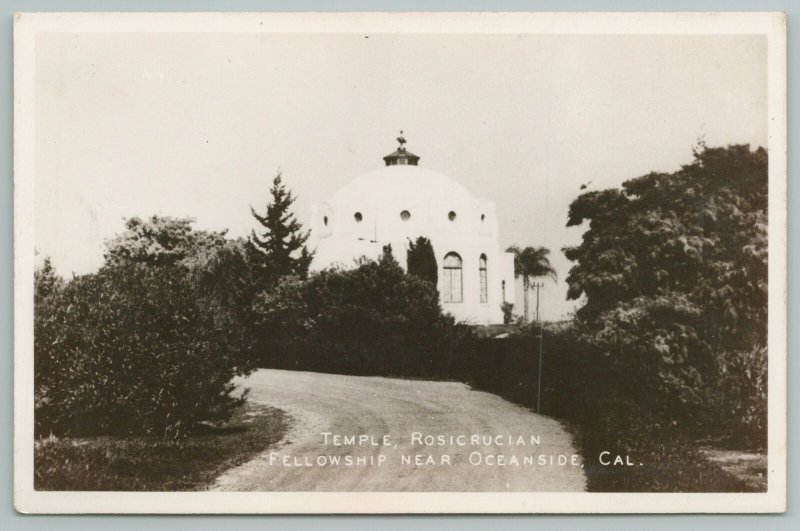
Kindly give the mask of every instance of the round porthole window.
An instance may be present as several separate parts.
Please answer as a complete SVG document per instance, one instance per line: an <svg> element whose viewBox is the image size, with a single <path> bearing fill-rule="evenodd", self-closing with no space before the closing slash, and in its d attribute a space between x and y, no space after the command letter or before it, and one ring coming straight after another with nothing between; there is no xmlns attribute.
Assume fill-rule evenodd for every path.
<svg viewBox="0 0 800 531"><path fill-rule="evenodd" d="M454 211L450 211L448 214L448 218L450 221L454 221L456 218L456 214Z"/></svg>
<svg viewBox="0 0 800 531"><path fill-rule="evenodd" d="M361 213L360 212L356 212L354 215L354 217L355 221L360 223L363 219L363 217Z"/></svg>
<svg viewBox="0 0 800 531"><path fill-rule="evenodd" d="M403 221L407 221L411 216L409 211L405 210L403 210L400 214L400 216Z"/></svg>
<svg viewBox="0 0 800 531"><path fill-rule="evenodd" d="M328 218L329 217L325 216L323 218L324 225L327 226L328 224Z"/></svg>

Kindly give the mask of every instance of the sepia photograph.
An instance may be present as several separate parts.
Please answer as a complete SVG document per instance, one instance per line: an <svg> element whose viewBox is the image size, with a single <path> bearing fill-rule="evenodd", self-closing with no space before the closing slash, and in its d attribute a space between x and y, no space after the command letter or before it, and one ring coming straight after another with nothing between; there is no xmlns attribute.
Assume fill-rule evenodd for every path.
<svg viewBox="0 0 800 531"><path fill-rule="evenodd" d="M786 91L785 17L778 13L605 14L593 13L149 13L19 13L15 22L15 505L22 512L428 513L509 512L781 512L786 508Z"/></svg>

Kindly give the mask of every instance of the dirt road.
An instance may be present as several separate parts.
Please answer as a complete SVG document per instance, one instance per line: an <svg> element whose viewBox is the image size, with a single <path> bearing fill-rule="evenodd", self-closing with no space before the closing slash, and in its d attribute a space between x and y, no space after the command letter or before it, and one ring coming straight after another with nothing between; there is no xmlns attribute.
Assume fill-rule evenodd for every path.
<svg viewBox="0 0 800 531"><path fill-rule="evenodd" d="M284 442L252 460L226 472L216 482L214 490L245 491L580 491L585 489L585 477L570 435L558 421L538 415L491 394L474 391L460 383L420 381L271 370L259 370L239 383L250 389L250 400L284 409L292 419L292 425Z"/></svg>

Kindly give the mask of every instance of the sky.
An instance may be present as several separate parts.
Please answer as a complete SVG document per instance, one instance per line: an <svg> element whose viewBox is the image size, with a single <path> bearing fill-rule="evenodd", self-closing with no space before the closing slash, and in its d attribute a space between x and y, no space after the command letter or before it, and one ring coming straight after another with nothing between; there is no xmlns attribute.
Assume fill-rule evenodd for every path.
<svg viewBox="0 0 800 531"><path fill-rule="evenodd" d="M582 191L608 188L651 171L673 171L692 160L692 147L700 137L710 146L744 143L767 147L766 38L757 36L433 34L40 33L36 43L36 125L35 240L39 259L48 255L61 275L94 271L102 264L104 241L123 230L124 218L155 215L192 216L203 229L228 229L231 236L246 235L254 225L249 206L264 208L268 186L278 171L298 197L294 209L301 224L309 221L311 204L323 202L355 177L383 166L382 157L394 150L400 128L422 165L453 177L476 195L497 203L501 245L547 246L559 278L542 289L541 310L544 320L567 317L577 303L565 300L569 265L560 249L579 243L585 227L566 228L568 206Z"/></svg>

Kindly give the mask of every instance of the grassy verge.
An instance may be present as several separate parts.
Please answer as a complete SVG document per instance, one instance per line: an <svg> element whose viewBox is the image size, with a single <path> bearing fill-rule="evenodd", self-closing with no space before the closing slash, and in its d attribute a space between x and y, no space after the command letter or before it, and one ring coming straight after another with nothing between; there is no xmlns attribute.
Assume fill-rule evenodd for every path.
<svg viewBox="0 0 800 531"><path fill-rule="evenodd" d="M583 453L589 491L597 492L754 492L765 491L761 486L745 480L726 470L700 450L699 445L684 435L674 426L664 424L631 401L618 399L599 401L597 414L581 418L578 422L577 442ZM600 454L605 451L610 452L603 457L612 461L619 454L624 464L603 466L600 462ZM628 458L634 466L627 466Z"/></svg>
<svg viewBox="0 0 800 531"><path fill-rule="evenodd" d="M703 455L729 473L746 482L753 492L767 492L767 466L768 462L766 452L743 451L706 447L701 449Z"/></svg>
<svg viewBox="0 0 800 531"><path fill-rule="evenodd" d="M224 471L246 461L282 439L286 430L286 418L280 410L249 404L238 411L227 425L217 428L208 427L184 441L173 442L151 437L105 437L49 439L36 443L34 464L35 468L34 486L38 490L135 491L191 491L204 490Z"/></svg>

